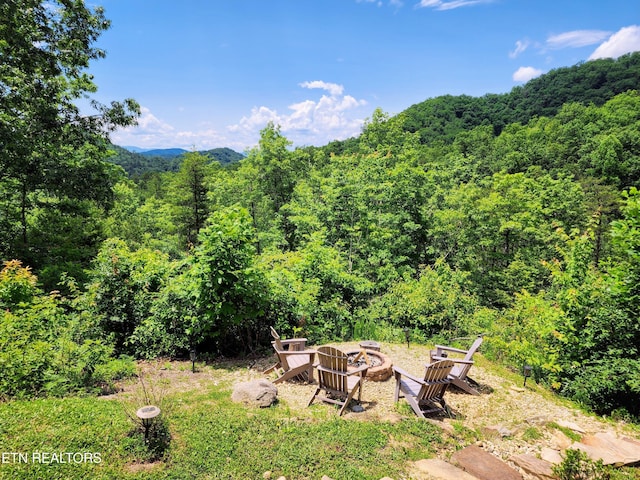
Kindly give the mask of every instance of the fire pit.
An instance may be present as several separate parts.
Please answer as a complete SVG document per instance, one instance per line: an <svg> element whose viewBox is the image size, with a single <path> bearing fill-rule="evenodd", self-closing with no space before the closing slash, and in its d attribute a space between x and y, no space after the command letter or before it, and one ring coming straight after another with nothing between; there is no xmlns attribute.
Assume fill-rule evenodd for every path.
<svg viewBox="0 0 640 480"><path fill-rule="evenodd" d="M354 350L345 352L348 358L348 368L357 368L365 364L369 365L369 369L367 370L366 379L373 381L385 381L392 375L392 363L390 358L381 352L367 349L362 349L360 350Z"/></svg>

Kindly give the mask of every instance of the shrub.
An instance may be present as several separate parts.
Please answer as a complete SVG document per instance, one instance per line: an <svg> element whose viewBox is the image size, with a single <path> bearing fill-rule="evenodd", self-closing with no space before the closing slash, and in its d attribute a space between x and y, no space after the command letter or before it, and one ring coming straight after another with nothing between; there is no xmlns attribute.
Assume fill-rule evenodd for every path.
<svg viewBox="0 0 640 480"><path fill-rule="evenodd" d="M90 320L84 312L75 310L83 302L70 301L61 297L55 292L45 296L34 287L32 303L21 303L11 309L6 309L0 313L0 397L31 397L43 395L61 396L70 393L91 390L102 380L95 373L110 361L113 348L111 344L96 336Z"/></svg>
<svg viewBox="0 0 640 480"><path fill-rule="evenodd" d="M238 346L244 349L252 349L255 345L247 344L246 338L238 338L238 332L249 326L259 330L259 326L254 323L263 317L267 299L265 283L262 274L254 265L255 253L254 243L256 234L251 217L247 210L236 206L214 212L209 219L209 225L200 232L199 243L194 252L185 280L196 310L196 315L188 318L185 331L192 345L208 340L216 342L219 348L223 345L232 349L226 349L226 353Z"/></svg>
<svg viewBox="0 0 640 480"><path fill-rule="evenodd" d="M189 261L177 266L160 292L151 309L151 316L145 319L136 328L129 339L130 345L135 348L136 355L140 358L154 358L160 356L174 357L186 352L205 337L196 338L191 326L198 326L201 318L201 313L196 302L197 292L197 286L191 276Z"/></svg>
<svg viewBox="0 0 640 480"><path fill-rule="evenodd" d="M547 381L554 387L559 387L558 379L563 368L560 358L566 340L559 330L566 321L565 313L541 294L534 295L524 292L515 296L514 305L505 311L503 315L497 319L484 351L489 357L520 369L526 364L531 365L536 381Z"/></svg>
<svg viewBox="0 0 640 480"><path fill-rule="evenodd" d="M116 353L136 354L135 348L129 344L129 339L136 327L149 317L154 300L165 283L168 271L171 265L166 255L159 252L146 249L131 251L123 241L118 239L109 239L104 244L95 260L92 281L89 290L92 300L92 307L103 331L114 339Z"/></svg>
<svg viewBox="0 0 640 480"><path fill-rule="evenodd" d="M553 473L561 480L608 480L612 477L603 465L602 460L594 462L589 459L586 453L579 450L571 449L565 450L565 459L559 464L552 467Z"/></svg>
<svg viewBox="0 0 640 480"><path fill-rule="evenodd" d="M437 335L450 337L468 334L468 319L472 317L478 306L478 300L466 289L466 275L453 269L443 263L434 267L423 268L418 279L406 279L397 283L385 294L371 306L368 312L371 318L377 321L387 320L393 326L402 328L406 327L412 330L412 336L430 337Z"/></svg>
<svg viewBox="0 0 640 480"><path fill-rule="evenodd" d="M296 252L269 252L261 256L259 266L267 279L269 294L268 322L273 325L284 335L306 336L313 344L338 338L345 339L350 338L354 332L354 312L363 305L372 289L371 282L349 271L348 264L339 250L326 244L321 235L312 235L311 239Z"/></svg>
<svg viewBox="0 0 640 480"><path fill-rule="evenodd" d="M267 289L262 272L254 266L255 250L253 245L255 234L249 214L245 209L232 207L218 211L211 215L208 226L201 230L199 245L195 247L190 257L180 264L173 264L164 284L153 299L148 316L137 323L126 340L138 356L147 358L162 355L182 355L192 348L206 349L229 354L253 350L257 346L256 333L266 329L262 326L267 302Z"/></svg>
<svg viewBox="0 0 640 480"><path fill-rule="evenodd" d="M574 368L571 372L572 378L563 385L562 393L581 403L599 414L607 414L617 410L619 416L624 410L638 419L640 416L640 406L637 401L640 394L640 381L637 374L640 370L640 360L635 359L606 357Z"/></svg>
<svg viewBox="0 0 640 480"><path fill-rule="evenodd" d="M132 377L136 375L136 365L133 358L128 356L122 356L96 365L93 374L93 380L98 383L105 384L111 387L113 382L127 378Z"/></svg>
<svg viewBox="0 0 640 480"><path fill-rule="evenodd" d="M29 303L38 292L37 283L37 277L31 271L29 267L23 267L19 260L4 261L4 266L0 273L0 308L13 308L22 303Z"/></svg>

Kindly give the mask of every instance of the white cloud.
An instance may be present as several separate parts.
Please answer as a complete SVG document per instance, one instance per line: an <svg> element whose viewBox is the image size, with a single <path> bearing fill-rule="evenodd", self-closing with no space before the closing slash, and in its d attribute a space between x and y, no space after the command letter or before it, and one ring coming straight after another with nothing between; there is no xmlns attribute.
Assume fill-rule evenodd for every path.
<svg viewBox="0 0 640 480"><path fill-rule="evenodd" d="M203 124L191 130L181 130L158 118L148 108L142 107L142 114L136 127L127 127L112 134L112 141L117 145L147 148L163 148L178 147L188 149L202 150L220 147L228 147L242 152L258 143L260 130L269 122L280 125L282 133L297 145L323 145L333 140L343 139L359 134L363 124L363 118L370 112L364 112L363 108L368 103L344 93L344 86L337 84L317 80L299 83L300 87L307 89L319 89L325 91L316 98L311 98L288 105L287 110L282 112L267 106L256 106L236 123L223 128L217 129L207 124Z"/></svg>
<svg viewBox="0 0 640 480"><path fill-rule="evenodd" d="M481 4L485 4L492 3L496 0L447 0L449 1L441 0L422 0L415 6L422 8L433 8L437 10L442 11L454 9L462 7L471 6Z"/></svg>
<svg viewBox="0 0 640 480"><path fill-rule="evenodd" d="M320 81L307 81L299 84L301 87L311 89L322 89L327 91L333 95L342 95L344 88L342 85Z"/></svg>
<svg viewBox="0 0 640 480"><path fill-rule="evenodd" d="M237 137L242 139L248 145L255 145L259 137L259 131L270 121L280 126L283 134L297 145L321 145L333 140L347 138L360 133L363 121L358 114L360 108L368 103L364 100L359 100L350 95L344 95L344 86L317 80L299 83L302 88L325 90L329 95L324 94L318 99L308 99L288 106L288 112L282 113L264 106L254 107L249 115L244 117L236 124L228 127L228 131Z"/></svg>
<svg viewBox="0 0 640 480"><path fill-rule="evenodd" d="M513 75L513 80L517 82L526 82L543 74L544 72L541 70L533 67L527 66L529 67L520 67Z"/></svg>
<svg viewBox="0 0 640 480"><path fill-rule="evenodd" d="M599 43L609 36L611 32L596 30L576 30L554 35L552 35L547 38L546 45L551 49L574 48L582 47Z"/></svg>
<svg viewBox="0 0 640 480"><path fill-rule="evenodd" d="M160 120L154 115L153 115L149 109L145 107L141 107L141 114L138 120L138 125L135 129L141 133L169 133L174 130L172 126ZM129 127L131 130L133 127Z"/></svg>
<svg viewBox="0 0 640 480"><path fill-rule="evenodd" d="M525 51L528 47L530 43L528 40L521 41L519 40L517 41L516 42L516 47L513 51L509 53L509 57L511 58L515 58Z"/></svg>
<svg viewBox="0 0 640 480"><path fill-rule="evenodd" d="M203 125L196 131L181 131L164 121L159 119L147 107L141 107L141 115L138 120L138 125L118 130L111 135L111 139L114 144L125 146L136 146L142 148L171 148L178 147L188 149L194 148L202 150L226 146L233 148L222 135L209 125Z"/></svg>
<svg viewBox="0 0 640 480"><path fill-rule="evenodd" d="M636 51L640 51L640 26L636 25L633 25L621 28L620 30L612 35L593 52L589 59L590 60L601 58L616 58L624 54Z"/></svg>

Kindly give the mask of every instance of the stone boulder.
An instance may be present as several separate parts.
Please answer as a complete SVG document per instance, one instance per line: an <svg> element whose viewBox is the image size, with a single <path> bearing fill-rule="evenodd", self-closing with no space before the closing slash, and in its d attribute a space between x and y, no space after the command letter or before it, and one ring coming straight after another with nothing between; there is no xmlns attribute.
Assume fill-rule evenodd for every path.
<svg viewBox="0 0 640 480"><path fill-rule="evenodd" d="M231 398L235 403L243 403L248 406L264 408L270 406L277 401L277 388L272 382L263 379L239 383L235 385L233 391Z"/></svg>

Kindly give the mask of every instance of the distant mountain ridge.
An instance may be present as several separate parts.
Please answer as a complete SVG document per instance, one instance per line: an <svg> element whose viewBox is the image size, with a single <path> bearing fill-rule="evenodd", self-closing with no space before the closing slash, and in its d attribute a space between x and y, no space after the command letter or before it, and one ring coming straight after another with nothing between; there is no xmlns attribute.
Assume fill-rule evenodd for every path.
<svg viewBox="0 0 640 480"><path fill-rule="evenodd" d="M146 150L139 152L141 154L145 156L173 157L181 155L189 151L181 148L169 148L167 149L158 149Z"/></svg>
<svg viewBox="0 0 640 480"><path fill-rule="evenodd" d="M124 148L126 150L130 152L137 153L141 153L149 150L147 149L134 146L123 146L120 148Z"/></svg>
<svg viewBox="0 0 640 480"><path fill-rule="evenodd" d="M181 148L149 149L133 146L120 146L130 152L139 154L147 156L151 156L172 157L181 155L188 152L188 150Z"/></svg>
<svg viewBox="0 0 640 480"><path fill-rule="evenodd" d="M122 147L113 144L111 147L114 153L107 160L114 164L122 166L130 177L136 177L148 172L173 172L178 171L182 162L183 155L189 151L181 148L157 149L146 150L139 147L131 146ZM224 166L234 163L244 158L244 155L229 148L224 147L197 152L208 157Z"/></svg>

